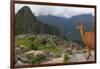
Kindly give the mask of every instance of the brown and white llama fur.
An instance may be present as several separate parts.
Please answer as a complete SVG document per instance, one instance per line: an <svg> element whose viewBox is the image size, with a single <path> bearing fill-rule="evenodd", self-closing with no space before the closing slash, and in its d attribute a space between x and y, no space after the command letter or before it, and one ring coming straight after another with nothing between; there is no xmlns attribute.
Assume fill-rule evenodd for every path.
<svg viewBox="0 0 100 69"><path fill-rule="evenodd" d="M80 25L76 27L80 30L82 40L84 43L88 52L87 60L90 58L91 54L91 49L92 51L95 47L95 33L93 32L86 32L86 30L85 26L81 23L78 24Z"/></svg>

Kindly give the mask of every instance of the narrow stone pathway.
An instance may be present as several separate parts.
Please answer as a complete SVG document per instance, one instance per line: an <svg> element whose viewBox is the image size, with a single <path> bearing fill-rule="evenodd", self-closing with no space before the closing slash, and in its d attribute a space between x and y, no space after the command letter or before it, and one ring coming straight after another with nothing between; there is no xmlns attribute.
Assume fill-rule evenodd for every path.
<svg viewBox="0 0 100 69"><path fill-rule="evenodd" d="M70 62L83 62L90 61L94 61L94 51L91 51L91 55L92 54L88 60L86 59L88 55L88 53L79 53L73 54L69 61Z"/></svg>

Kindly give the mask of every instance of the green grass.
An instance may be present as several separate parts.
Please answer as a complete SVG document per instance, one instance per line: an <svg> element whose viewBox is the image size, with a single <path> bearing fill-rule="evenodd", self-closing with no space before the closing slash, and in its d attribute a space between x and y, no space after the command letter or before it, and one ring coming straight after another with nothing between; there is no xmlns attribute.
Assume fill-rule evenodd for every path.
<svg viewBox="0 0 100 69"><path fill-rule="evenodd" d="M61 49L54 47L51 43L51 46L49 47L43 44L43 42L44 38L39 36L35 37L31 36L26 36L28 37L20 38L16 38L16 42L15 40L16 44L16 45L20 45L26 47L26 48L30 48L34 50L42 50L49 51L55 53L61 51ZM35 39L32 39L33 38Z"/></svg>
<svg viewBox="0 0 100 69"><path fill-rule="evenodd" d="M17 45L21 45L28 48L32 43L31 41L26 38L19 38L15 40L16 44Z"/></svg>
<svg viewBox="0 0 100 69"><path fill-rule="evenodd" d="M54 47L49 47L45 50L55 53L62 51L61 50L61 49Z"/></svg>
<svg viewBox="0 0 100 69"><path fill-rule="evenodd" d="M32 60L33 65L35 62L35 64L39 64L43 62L44 60L45 62L46 56L42 55L39 55L37 56L33 59Z"/></svg>

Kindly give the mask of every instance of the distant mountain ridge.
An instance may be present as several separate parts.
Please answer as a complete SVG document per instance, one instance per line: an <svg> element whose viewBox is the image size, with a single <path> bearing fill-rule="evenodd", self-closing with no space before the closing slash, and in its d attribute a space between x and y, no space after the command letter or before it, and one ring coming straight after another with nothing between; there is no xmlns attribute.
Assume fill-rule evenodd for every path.
<svg viewBox="0 0 100 69"><path fill-rule="evenodd" d="M82 22L85 26L86 24L86 31L93 31L93 20L94 16L93 18L92 14L84 14L80 15L74 16L70 18L59 17L50 15L44 16L40 16L36 17L39 19L37 20L40 20L45 23L48 24L55 26L60 29L60 30L62 34L62 36L64 36L68 38L69 38L69 39L74 41L75 40L81 40L80 33L80 31L76 29L76 27L79 22Z"/></svg>

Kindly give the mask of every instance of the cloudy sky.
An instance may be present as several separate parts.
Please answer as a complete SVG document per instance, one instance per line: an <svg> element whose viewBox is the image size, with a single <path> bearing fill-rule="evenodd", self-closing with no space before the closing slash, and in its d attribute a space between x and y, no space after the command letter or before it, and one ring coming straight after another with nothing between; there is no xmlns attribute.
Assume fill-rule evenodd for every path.
<svg viewBox="0 0 100 69"><path fill-rule="evenodd" d="M19 10L20 9L24 6L26 6L30 7L30 8L34 14L35 16L44 15L44 16L49 14L50 15L58 16L63 17L69 18L73 16L84 14L92 14L94 17L94 8L85 8L73 7L69 7L65 6L67 7L61 6L52 6L42 5L38 5L24 4L15 4L15 12L16 14Z"/></svg>

